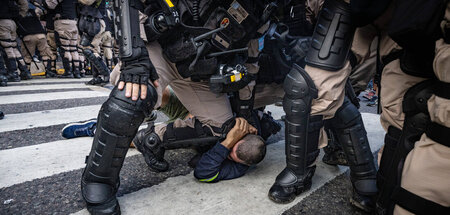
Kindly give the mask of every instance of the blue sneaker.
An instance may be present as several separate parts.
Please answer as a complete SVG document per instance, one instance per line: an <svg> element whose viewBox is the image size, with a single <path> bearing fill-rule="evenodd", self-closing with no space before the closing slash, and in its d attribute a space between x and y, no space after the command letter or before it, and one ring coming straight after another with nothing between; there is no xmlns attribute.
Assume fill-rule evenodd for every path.
<svg viewBox="0 0 450 215"><path fill-rule="evenodd" d="M88 136L93 137L96 129L97 120L93 119L86 122L80 123L72 123L67 125L62 129L61 134L63 137L69 139L79 137L86 137Z"/></svg>

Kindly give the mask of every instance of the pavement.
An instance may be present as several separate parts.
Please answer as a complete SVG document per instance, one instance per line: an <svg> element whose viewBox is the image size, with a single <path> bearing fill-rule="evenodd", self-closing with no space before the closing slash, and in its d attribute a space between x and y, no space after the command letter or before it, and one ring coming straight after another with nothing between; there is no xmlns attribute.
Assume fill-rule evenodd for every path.
<svg viewBox="0 0 450 215"><path fill-rule="evenodd" d="M5 118L0 121L0 214L88 214L80 193L80 181L85 159L91 148L92 138L87 137L66 140L60 135L60 131L67 123L85 121L96 117L101 105L107 98L111 87L95 87L83 85L90 79L54 79L34 78L36 79L9 84L9 86L0 88L0 108L5 114ZM291 204L275 204L268 199L267 193L276 176L285 167L284 142L284 129L270 138L266 158L244 176L237 179L211 184L199 183L192 175L192 169L186 164L194 154L193 150L185 149L168 151L166 157L170 164L169 171L162 173L152 172L146 165L142 156L134 149L130 149L121 172L121 185L118 194L123 214L303 214L363 214L358 210L353 208L349 203L352 188L349 180L347 167L327 165L318 160L312 188L299 196ZM363 100L361 109L372 151L377 152L383 143L384 132L379 122L379 116L375 114L375 107L367 107ZM284 114L282 108L272 105L266 108L272 112L275 119L280 119ZM156 123L163 122L168 118L159 112Z"/></svg>

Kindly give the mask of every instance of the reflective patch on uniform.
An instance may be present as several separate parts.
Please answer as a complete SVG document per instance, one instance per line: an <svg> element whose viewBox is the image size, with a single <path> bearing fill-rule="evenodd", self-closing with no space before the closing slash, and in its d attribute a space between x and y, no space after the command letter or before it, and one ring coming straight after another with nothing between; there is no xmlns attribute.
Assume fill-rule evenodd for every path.
<svg viewBox="0 0 450 215"><path fill-rule="evenodd" d="M262 37L258 39L258 50L261 52L264 48L264 43L265 35L262 36Z"/></svg>
<svg viewBox="0 0 450 215"><path fill-rule="evenodd" d="M201 179L198 181L203 182L210 182L214 180L218 177L219 173L219 171L216 175L211 178L207 179Z"/></svg>
<svg viewBox="0 0 450 215"><path fill-rule="evenodd" d="M169 0L165 0L168 6L170 7L174 7L173 3Z"/></svg>
<svg viewBox="0 0 450 215"><path fill-rule="evenodd" d="M231 4L229 9L226 11L240 24L247 18L249 14L248 13L236 0L234 0Z"/></svg>

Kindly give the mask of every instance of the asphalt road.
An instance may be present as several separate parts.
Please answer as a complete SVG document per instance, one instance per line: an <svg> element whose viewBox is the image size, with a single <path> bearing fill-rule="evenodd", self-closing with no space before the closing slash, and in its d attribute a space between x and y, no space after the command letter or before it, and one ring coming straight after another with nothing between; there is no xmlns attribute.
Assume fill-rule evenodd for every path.
<svg viewBox="0 0 450 215"><path fill-rule="evenodd" d="M0 104L0 109L6 114L5 119L0 120L0 214L68 214L77 212L86 207L80 195L80 179L84 163L71 161L76 159L85 160L75 153L88 154L92 138L66 140L60 136L60 130L68 123L87 120L95 117L99 107L107 98L109 89L97 87L88 87L81 84L89 79L85 78L65 80L57 79L38 79L9 84L18 90L8 91L8 87L0 88L0 100L6 102ZM117 195L122 196L129 194L164 183L168 179L191 174L192 169L186 164L194 154L193 150L186 149L169 151L166 157L171 165L170 171L163 173L156 173L149 170L146 166L141 155L131 148L121 173L121 186ZM346 171L325 184L293 206L284 211L284 214L362 214L350 205L348 201L351 195L351 185ZM50 98L43 101L35 101L36 96L44 97L50 93L54 94L63 93L75 94L73 99L54 99ZM361 112L376 113L376 107L366 107L366 102L362 98L361 107ZM270 138L269 142L276 143L284 140L284 129L276 135ZM8 103L16 95L25 96L23 101L33 101ZM84 96L93 91L103 94L96 97ZM160 113L157 122L162 122L166 120L165 116ZM73 88L63 87L72 84ZM271 107L276 109L281 107Z"/></svg>

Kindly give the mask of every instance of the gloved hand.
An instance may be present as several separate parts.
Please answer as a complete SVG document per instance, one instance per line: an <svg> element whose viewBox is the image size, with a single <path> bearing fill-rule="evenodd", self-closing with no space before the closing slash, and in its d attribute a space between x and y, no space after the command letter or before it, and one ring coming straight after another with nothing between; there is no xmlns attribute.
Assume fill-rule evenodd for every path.
<svg viewBox="0 0 450 215"><path fill-rule="evenodd" d="M311 41L311 37L300 37L296 39L289 43L287 50L287 54L291 56L292 60L296 63L300 61L304 58L305 58L310 46Z"/></svg>
<svg viewBox="0 0 450 215"><path fill-rule="evenodd" d="M121 69L121 75L120 75L118 88L121 90L126 86L126 97L132 97L132 100L137 100L139 96L139 89L141 99L145 99L146 97L148 80L150 79L153 83L155 87L158 87L158 81L159 77L154 67L149 58L148 52L145 47L140 47L141 52L139 56L136 60L130 61L123 60L123 63Z"/></svg>

